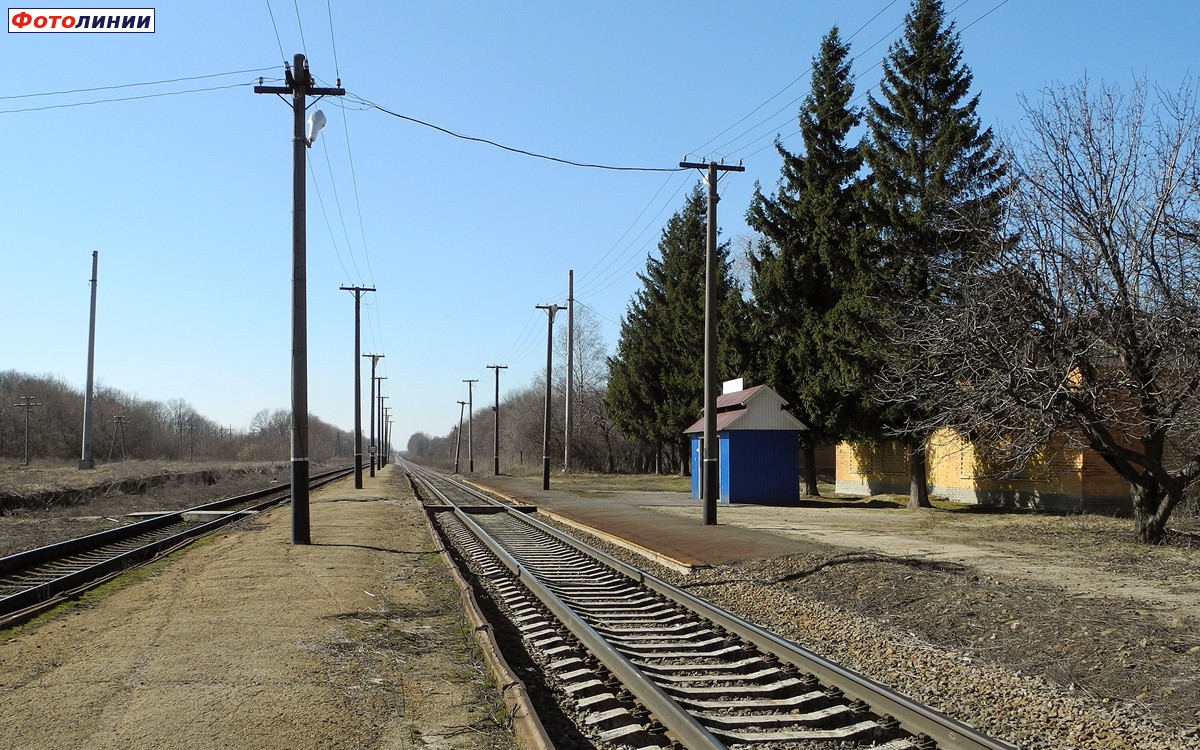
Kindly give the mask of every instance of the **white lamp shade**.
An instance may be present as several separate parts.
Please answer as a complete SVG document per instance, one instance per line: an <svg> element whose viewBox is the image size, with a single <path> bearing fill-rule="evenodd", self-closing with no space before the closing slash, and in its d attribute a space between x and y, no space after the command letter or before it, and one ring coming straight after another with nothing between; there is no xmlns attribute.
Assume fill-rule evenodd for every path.
<svg viewBox="0 0 1200 750"><path fill-rule="evenodd" d="M307 121L307 139L309 146L313 143L320 132L326 124L326 117L320 109L314 111L309 117Z"/></svg>

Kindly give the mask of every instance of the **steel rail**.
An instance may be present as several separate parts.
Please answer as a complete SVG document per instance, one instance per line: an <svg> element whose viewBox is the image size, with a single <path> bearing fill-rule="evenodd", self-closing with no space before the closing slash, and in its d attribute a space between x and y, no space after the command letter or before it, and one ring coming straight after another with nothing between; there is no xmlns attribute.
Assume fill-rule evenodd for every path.
<svg viewBox="0 0 1200 750"><path fill-rule="evenodd" d="M172 551L241 517L241 513L232 513L200 524L190 526L177 533L154 538L136 547L120 550L97 562L84 561L76 569L0 598L0 625L10 624L91 588L135 566ZM183 514L224 509L265 498L271 498L244 509L250 512L263 511L290 498L288 483L168 513L143 521L0 558L0 580L16 578L22 575L36 576L39 568L56 565L72 565L71 559L103 552L104 549L137 542L138 537L154 534L184 523ZM339 468L312 477L311 488L317 488L349 474L353 468Z"/></svg>
<svg viewBox="0 0 1200 750"><path fill-rule="evenodd" d="M850 670L727 611L535 518L529 514L509 507L473 487L435 474L441 479L452 482L463 490L485 502L503 507L510 513L567 545L582 552L698 615L735 634L763 651L807 670L824 683L839 688L848 698L861 700L871 706L872 710L896 718L905 730L915 735L925 735L944 750L1015 750L1013 745L990 737L969 726L866 677Z"/></svg>
<svg viewBox="0 0 1200 750"><path fill-rule="evenodd" d="M714 737L709 731L582 619L553 592L532 574L461 509L429 481L424 484L443 502L452 508L456 518L476 536L496 557L507 568L543 603L600 663L622 682L625 686L667 730L672 737L690 750L727 750L727 746Z"/></svg>

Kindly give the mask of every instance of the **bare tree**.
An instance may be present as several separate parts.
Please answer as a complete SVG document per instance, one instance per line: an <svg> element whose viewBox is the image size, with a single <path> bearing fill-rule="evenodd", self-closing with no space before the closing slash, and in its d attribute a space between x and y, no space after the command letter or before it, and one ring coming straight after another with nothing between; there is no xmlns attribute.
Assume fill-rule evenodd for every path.
<svg viewBox="0 0 1200 750"><path fill-rule="evenodd" d="M991 463L1016 469L1057 441L1091 447L1128 484L1138 538L1150 544L1163 541L1168 517L1200 474L1200 217L1200 123L1195 88L1187 84L1174 93L1153 92L1141 81L1127 94L1114 86L1092 87L1086 82L1047 90L1038 104L1024 102L1029 126L1009 155L1020 188L1012 206L1011 224L1018 237L958 276L945 294L953 302L932 307L898 335L927 354L931 367L890 373L905 398L932 398L940 408L925 427L951 426L970 437Z"/></svg>

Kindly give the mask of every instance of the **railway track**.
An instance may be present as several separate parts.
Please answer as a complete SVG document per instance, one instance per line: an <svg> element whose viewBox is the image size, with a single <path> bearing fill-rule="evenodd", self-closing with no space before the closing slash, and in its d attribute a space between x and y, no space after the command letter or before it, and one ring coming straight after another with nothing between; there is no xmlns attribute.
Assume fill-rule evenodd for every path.
<svg viewBox="0 0 1200 750"><path fill-rule="evenodd" d="M775 748L875 747L890 750L1005 750L1011 747L850 671L532 518L529 514L504 507L482 493L409 463L409 475L442 503L429 509L455 555L518 629L528 653L541 664L580 731L598 747Z"/></svg>
<svg viewBox="0 0 1200 750"><path fill-rule="evenodd" d="M187 509L158 514L151 518L106 531L0 558L0 626L25 619L132 568L169 552L246 515L261 511L288 500L290 486L285 484ZM346 468L323 473L310 478L314 488L347 475L353 470Z"/></svg>

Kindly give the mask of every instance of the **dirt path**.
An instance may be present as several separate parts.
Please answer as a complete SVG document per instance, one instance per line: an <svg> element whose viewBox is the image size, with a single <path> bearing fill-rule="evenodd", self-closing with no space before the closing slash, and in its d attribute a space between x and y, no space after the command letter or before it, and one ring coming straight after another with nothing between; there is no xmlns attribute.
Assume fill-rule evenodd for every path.
<svg viewBox="0 0 1200 750"><path fill-rule="evenodd" d="M491 712L498 699L482 690L482 671L467 648L458 598L428 536L423 517L402 476L385 471L356 492L348 479L312 494L312 546L290 545L290 515L286 506L244 523L258 530L234 529L173 557L136 582L105 594L99 604L77 606L55 618L0 637L0 748L193 749L443 748L452 749L510 747L507 734L497 729Z"/></svg>

